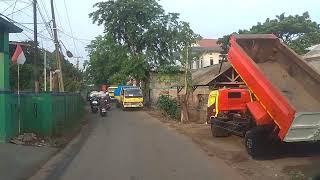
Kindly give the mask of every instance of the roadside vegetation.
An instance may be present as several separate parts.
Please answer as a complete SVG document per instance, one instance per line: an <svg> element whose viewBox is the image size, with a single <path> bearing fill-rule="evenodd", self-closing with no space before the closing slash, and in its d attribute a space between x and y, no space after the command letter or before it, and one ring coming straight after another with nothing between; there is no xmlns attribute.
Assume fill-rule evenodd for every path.
<svg viewBox="0 0 320 180"><path fill-rule="evenodd" d="M172 98L169 97L171 96L165 95L161 95L158 100L157 103L157 109L165 116L173 119L179 121L181 117L180 116L181 114L180 109L178 105L178 102Z"/></svg>
<svg viewBox="0 0 320 180"><path fill-rule="evenodd" d="M25 91L32 91L33 87L33 67L32 63L34 55L33 46L33 42L29 41L25 41L22 45L23 50L26 57L26 61L24 65L20 67L20 90ZM83 86L82 78L83 76L83 71L77 68L70 62L63 57L62 58L62 69L64 81L65 91L70 92L76 92L80 91ZM50 70L54 71L55 67L55 52L50 52L42 48L39 48L39 53L38 66L39 74L42 74L43 74L44 65L43 66L44 52L47 51L47 73ZM17 71L18 69L18 65L11 62L10 60L10 87L14 90L18 90L18 75ZM16 45L10 44L9 48L10 54L10 58L15 51ZM39 76L39 81L43 83L44 79L43 75ZM41 88L44 89L44 85L45 84L41 83ZM47 84L47 89L49 89L49 81ZM46 77L49 79L49 72Z"/></svg>

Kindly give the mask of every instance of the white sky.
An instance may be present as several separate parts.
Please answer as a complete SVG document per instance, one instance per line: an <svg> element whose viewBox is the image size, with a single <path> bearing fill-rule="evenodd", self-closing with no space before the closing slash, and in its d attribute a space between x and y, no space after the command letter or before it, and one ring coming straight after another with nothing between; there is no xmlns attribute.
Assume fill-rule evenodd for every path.
<svg viewBox="0 0 320 180"><path fill-rule="evenodd" d="M180 13L182 19L190 23L194 31L204 37L209 38L218 38L224 35L229 34L240 29L247 29L258 22L262 22L268 17L273 18L283 12L287 14L301 14L306 11L310 13L312 20L316 21L320 24L320 0L307 0L303 1L299 0L230 0L226 1L222 0L161 0L160 3L167 12L175 12ZM88 59L85 47L93 38L103 33L103 28L96 25L89 19L88 14L94 10L92 7L94 3L102 0L65 0L74 36L80 39L75 40L76 48L74 46L72 38L70 38L71 32L68 23L66 11L64 4L64 0L55 0L57 13L56 11L58 29L69 35L66 35L60 32L59 37L71 52L76 56L85 57L80 60ZM13 12L29 5L32 0L17 0L16 8L12 9L16 0L0 0L0 13L7 15ZM21 11L8 16L18 22L32 22L32 5ZM49 40L39 36L39 42L45 47L51 50L53 49L53 43ZM50 17L51 15L49 10L50 4L50 0L38 0L42 12L46 17L42 3L45 5ZM28 38L23 34L11 35L11 40L20 40ZM39 24L39 31L47 37L49 37L42 24ZM31 31L26 30L25 32L31 39L33 35ZM41 16L38 14L38 22L42 22ZM25 24L25 26L32 28L32 25ZM69 60L73 63L77 62L73 59ZM47 16L46 20L50 19Z"/></svg>

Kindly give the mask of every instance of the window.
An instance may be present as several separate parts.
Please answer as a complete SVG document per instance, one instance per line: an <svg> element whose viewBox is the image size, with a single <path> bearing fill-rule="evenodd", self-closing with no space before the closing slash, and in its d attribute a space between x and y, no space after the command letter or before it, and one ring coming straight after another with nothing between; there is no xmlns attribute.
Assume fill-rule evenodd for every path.
<svg viewBox="0 0 320 180"><path fill-rule="evenodd" d="M232 99L237 98L241 98L241 92L229 92L228 94L228 98L234 98Z"/></svg>
<svg viewBox="0 0 320 180"><path fill-rule="evenodd" d="M210 58L210 64L211 66L214 65L214 61L213 58Z"/></svg>

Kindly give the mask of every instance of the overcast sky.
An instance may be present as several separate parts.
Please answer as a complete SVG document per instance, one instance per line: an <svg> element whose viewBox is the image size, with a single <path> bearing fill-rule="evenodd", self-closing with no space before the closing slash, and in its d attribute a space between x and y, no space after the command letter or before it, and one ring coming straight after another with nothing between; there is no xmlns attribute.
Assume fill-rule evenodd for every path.
<svg viewBox="0 0 320 180"><path fill-rule="evenodd" d="M312 20L316 21L320 23L320 0L307 0L303 1L299 0L230 0L226 1L222 0L161 0L160 3L167 12L176 12L181 14L181 19L190 23L195 32L206 38L218 38L226 34L229 34L240 29L247 29L258 22L262 22L268 17L272 18L284 12L287 14L301 14L306 11L310 13ZM68 24L66 9L64 5L64 0L55 0L56 4L58 27L60 31L59 36L67 48L76 56L85 57L81 60L87 59L87 53L84 48L92 39L103 32L103 28L96 25L89 19L88 14L94 10L92 7L94 3L101 1L99 0L65 0L68 13L70 18L70 22L75 39L76 49L74 46L70 28ZM0 12L6 15L23 8L23 10L8 16L19 22L27 23L32 21L32 9L29 5L32 0L17 0L18 4L14 7L15 0L0 0ZM50 37L42 24L39 24L39 31L44 37L40 37L41 45L49 49L53 49L53 44L47 37ZM42 4L43 2L49 12L50 0L37 0L43 15L49 19L46 15ZM28 35L32 39L32 32L25 31L25 34L16 35L12 35L10 39L17 40L26 39ZM42 23L40 14L37 22ZM25 26L32 28L32 25L25 24ZM71 59L71 63L75 63L75 59ZM50 17L50 12L47 13Z"/></svg>

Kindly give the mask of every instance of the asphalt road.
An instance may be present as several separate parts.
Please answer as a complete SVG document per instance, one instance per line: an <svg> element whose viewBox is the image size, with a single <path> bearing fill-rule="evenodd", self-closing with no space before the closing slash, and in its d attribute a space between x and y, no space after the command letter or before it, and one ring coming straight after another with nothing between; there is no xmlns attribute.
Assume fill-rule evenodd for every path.
<svg viewBox="0 0 320 180"><path fill-rule="evenodd" d="M113 108L106 118L101 118L98 114L94 116L90 120L91 131L78 152L62 172L59 172L57 179L66 180L89 180L171 180L221 180L228 179L233 180L242 178L233 169L220 160L208 157L203 151L188 138L176 132L165 127L159 121L142 111L128 111L124 112L118 109Z"/></svg>

